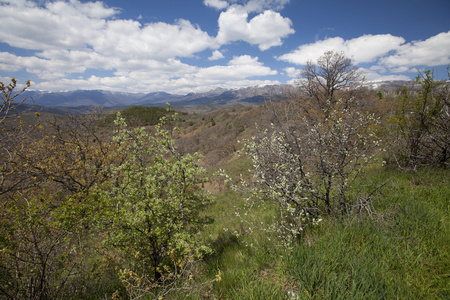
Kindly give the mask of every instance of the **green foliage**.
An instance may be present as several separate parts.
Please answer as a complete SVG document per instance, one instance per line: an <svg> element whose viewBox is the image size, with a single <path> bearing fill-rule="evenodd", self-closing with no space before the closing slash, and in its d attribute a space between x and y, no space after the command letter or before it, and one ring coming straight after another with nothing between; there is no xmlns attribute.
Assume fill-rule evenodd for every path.
<svg viewBox="0 0 450 300"><path fill-rule="evenodd" d="M398 98L397 107L391 121L394 127L394 131L397 135L396 142L391 149L390 153L399 167L414 171L418 166L438 164L442 166L447 165L450 157L450 117L449 112L450 106L448 82L434 80L434 75L430 71L426 71L417 75L416 82L419 86L419 91L413 91L405 87Z"/></svg>
<svg viewBox="0 0 450 300"><path fill-rule="evenodd" d="M2 176L0 213L2 221L0 225L0 238L3 242L0 254L0 268L3 272L0 287L2 293L12 298L50 298L82 296L82 290L95 290L96 280L92 280L88 259L92 253L86 243L96 243L88 234L92 214L96 207L86 196L91 192L93 185L109 179L107 172L100 173L101 166L110 165L110 154L113 149L98 137L90 126L97 120L88 120L90 116L77 118L68 116L63 121L56 121L39 130L34 130L26 124L21 125L20 131L10 126L10 122L15 120L8 119L3 142L8 141L0 157L3 165Z"/></svg>
<svg viewBox="0 0 450 300"><path fill-rule="evenodd" d="M121 111L122 118L123 117L129 126L139 126L158 125L160 118L161 118L169 113L167 109L160 107L136 106L132 106ZM106 116L102 124L106 125L107 124L112 124L116 118L116 114L113 114Z"/></svg>
<svg viewBox="0 0 450 300"><path fill-rule="evenodd" d="M15 119L4 118L1 142L0 229L0 296L7 298L22 298L33 299L103 297L109 295L136 297L147 295L164 296L176 290L192 291L192 286L205 284L194 279L201 256L210 249L196 238L199 231L210 219L199 214L211 200L201 193L201 185L205 183L204 170L198 166L199 154L179 155L171 135L175 132L163 130L162 125L156 127L156 135L152 135L142 128L127 130L124 119L120 119L114 140L97 127L99 114L91 113L85 116L68 116L50 121L39 131L31 131L32 127ZM14 82L6 92L13 95Z"/></svg>
<svg viewBox="0 0 450 300"><path fill-rule="evenodd" d="M210 219L200 215L201 210L211 201L200 193L201 184L205 183L204 170L198 166L199 155L181 155L177 153L170 132L163 129L160 125L156 126L156 135L150 135L144 128L128 129L124 119L119 113L116 123L120 128L112 139L119 144L118 153L127 153L127 159L112 169L115 180L99 189L98 196L105 209L102 223L108 223L106 243L110 250L116 251L121 261L126 262L122 271L122 279L131 298L146 295L162 296L177 288L180 281L192 275L194 263L205 253L210 251L206 245L199 242L195 235Z"/></svg>

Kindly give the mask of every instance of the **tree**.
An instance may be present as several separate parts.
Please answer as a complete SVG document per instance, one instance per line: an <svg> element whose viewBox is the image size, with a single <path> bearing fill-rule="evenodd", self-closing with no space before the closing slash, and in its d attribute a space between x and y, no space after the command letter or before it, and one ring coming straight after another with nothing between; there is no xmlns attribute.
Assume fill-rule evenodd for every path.
<svg viewBox="0 0 450 300"><path fill-rule="evenodd" d="M98 198L103 204L104 215L102 224L107 224L106 231L108 235L106 242L110 250L115 252L123 262L122 277L130 297L139 297L144 295L163 296L173 290L186 288L181 279L191 278L194 261L200 258L203 252L210 250L195 237L202 226L209 222L209 218L200 214L202 210L211 200L200 193L200 187L205 181L204 170L198 166L199 154L180 155L176 150L172 136L173 132L164 130L161 125L156 126L156 131L154 135L149 134L145 128L129 129L119 113L116 123L122 128L116 132L114 139L119 145L118 153L127 153L127 160L113 168L114 180L98 189Z"/></svg>
<svg viewBox="0 0 450 300"><path fill-rule="evenodd" d="M299 97L278 103L268 103L267 107L273 112L273 127L263 130L245 145L244 152L253 160L253 182L252 195L256 195L255 200L249 199L250 203L264 199L276 204L279 216L276 226L282 237L288 240L298 234L307 225L314 224L324 215L342 217L352 213L359 214L364 211L374 213L371 200L378 188L364 180L364 169L374 158L380 145L380 140L376 133L377 119L374 115L359 104L367 100L354 96L363 97L367 94L355 92L351 84L356 77L357 69L351 65L351 60L340 54L328 52L318 60L318 69L310 63L305 67L304 74L308 81L304 86L309 89L309 97ZM349 90L338 94L337 91L344 88Z"/></svg>
<svg viewBox="0 0 450 300"><path fill-rule="evenodd" d="M31 84L29 80L26 82L26 86L18 92L13 91L17 88L17 82L15 78L12 78L10 83L6 85L2 82L0 82L0 99L2 103L0 107L0 122L3 126L3 123L8 114L14 109L25 102L26 98L19 99L21 94L28 88L29 88Z"/></svg>
<svg viewBox="0 0 450 300"><path fill-rule="evenodd" d="M94 276L89 273L87 266L91 261L84 258L88 255L87 245L93 246L96 241L90 235L90 224L97 207L88 197L94 186L110 179L106 166L112 165L112 152L117 149L113 143L107 142L108 138L100 137L95 127L97 120L93 114L81 117L68 116L51 121L39 130L34 130L39 123L33 122L29 125L29 113L10 115L3 119L2 144L0 155L2 166L1 171L2 179L0 187L0 295L11 298L39 299L82 296L82 291L96 283L88 280Z"/></svg>
<svg viewBox="0 0 450 300"><path fill-rule="evenodd" d="M16 109L25 102L26 98L20 98L21 94L30 86L30 81L27 81L26 86L19 91L16 91L17 87L17 82L13 77L8 85L0 81L0 99L2 103L0 107L0 189L0 195L22 188L28 184L29 173L25 172L15 172L14 169L19 165L17 161L19 159L18 154L18 150L23 149L29 141L30 132L34 130L40 124L38 119L34 125L27 125L21 118L21 114L12 114ZM24 168L28 171L30 169Z"/></svg>
<svg viewBox="0 0 450 300"><path fill-rule="evenodd" d="M345 101L337 100L334 107L328 111L328 116L319 122L315 119L307 118L298 119L264 130L245 144L243 152L253 160L253 180L243 184L244 191L251 192L247 200L249 211L241 215L252 215L252 209L267 201L274 204L279 216L273 224L267 225L261 229L278 232L283 241L288 243L307 226L315 224L324 216L344 217L350 214L361 215L364 211L375 217L372 199L379 188L364 179L364 170L373 160L380 145L380 140L376 134L377 119L371 114L363 114L356 109L353 101L349 100ZM237 190L242 188L238 185L233 185Z"/></svg>
<svg viewBox="0 0 450 300"><path fill-rule="evenodd" d="M314 99L322 110L329 105L333 105L336 101L336 91L340 90L344 90L351 87L352 83L357 80L360 75L357 67L353 65L353 63L351 59L344 56L344 54L331 51L327 51L316 62L308 61L301 73L305 80L301 85L310 97Z"/></svg>
<svg viewBox="0 0 450 300"><path fill-rule="evenodd" d="M344 214L350 211L356 202L349 192L357 188L354 184L363 174L364 167L368 164L375 154L374 150L379 146L379 140L375 132L377 121L371 114L363 114L356 110L351 100L344 101L338 100L332 110L329 111L328 116L319 122L306 118L296 121L296 123L286 124L282 127L274 127L263 132L246 145L246 153L253 159L254 174L262 192L275 201L280 202L280 206L292 211L299 216L304 213L316 217L326 214Z"/></svg>
<svg viewBox="0 0 450 300"><path fill-rule="evenodd" d="M181 155L176 152L170 132L157 127L156 135L143 128L127 129L122 119L114 141L104 127L98 127L101 115L93 112L87 115L57 117L45 123L41 130L32 131L41 125L36 121L29 124L29 113L12 116L12 99L21 93L14 94L15 80L5 91L4 111L7 116L1 119L0 160L0 297L32 299L81 298L128 291L130 297L146 295L165 295L171 291L194 286L193 272L197 266L196 262L208 248L197 240L196 233L210 219L199 214L210 199L200 193L204 170L198 166L199 155ZM120 274L114 267L123 269Z"/></svg>
<svg viewBox="0 0 450 300"><path fill-rule="evenodd" d="M52 198L43 187L39 185L36 170L23 159L26 155L30 156L34 149L31 145L33 141L32 133L40 122L28 123L22 120L22 115L12 113L17 106L24 103L25 99L20 99L20 95L30 86L29 80L23 89L16 93L17 81L13 78L9 85L0 84L2 104L1 111L2 115L0 121L1 129L0 172L1 176L0 190L0 294L5 297L10 298L44 299L57 296L51 290L51 286L62 286L67 278L63 273L70 274L72 270L60 267L62 260L60 255L67 250L61 247L67 236L67 231L55 228L55 223L52 214L55 208L51 206Z"/></svg>
<svg viewBox="0 0 450 300"><path fill-rule="evenodd" d="M391 148L391 153L399 167L414 171L418 166L429 165L439 165L444 166L448 165L450 154L450 111L449 88L448 82L435 80L434 75L430 70L423 73L419 73L414 84L419 85L419 89L415 91L405 87L401 92L397 101L397 106L391 120L393 126L393 130L397 135L395 139L396 143Z"/></svg>

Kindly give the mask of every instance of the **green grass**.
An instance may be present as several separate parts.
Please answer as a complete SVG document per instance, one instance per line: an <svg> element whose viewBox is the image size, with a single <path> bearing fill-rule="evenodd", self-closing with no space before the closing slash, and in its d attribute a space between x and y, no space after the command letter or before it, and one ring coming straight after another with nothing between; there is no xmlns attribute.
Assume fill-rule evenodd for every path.
<svg viewBox="0 0 450 300"><path fill-rule="evenodd" d="M449 224L450 196L450 170L429 168L410 173L380 169L372 169L367 176L376 184L390 180L375 203L376 210L383 218L377 222L368 218L341 220L327 218L318 226L306 229L300 239L289 248L278 247L273 235L256 230L252 232L233 213L233 206L240 207L245 203L243 195L228 191L218 195L215 203L209 211L217 220L204 231L211 241L215 253L205 259L204 278L212 278L220 269L223 279L213 284L206 298L217 299L291 299L332 299L450 299L450 228ZM261 209L255 213L254 218L268 218L274 211ZM197 294L192 298L202 298ZM222 228L229 228L227 233Z"/></svg>
<svg viewBox="0 0 450 300"><path fill-rule="evenodd" d="M310 246L300 243L290 255L286 265L286 272L297 282L300 294L306 299L405 299L447 299L450 295L449 276L450 270L449 261L450 241L448 217L448 205L450 197L450 187L448 181L449 171L432 174L429 170L415 174L394 173L393 184L386 189L383 201L393 206L395 213L387 216L386 225L374 224L370 222L342 224L330 220L330 225L323 228L321 236Z"/></svg>

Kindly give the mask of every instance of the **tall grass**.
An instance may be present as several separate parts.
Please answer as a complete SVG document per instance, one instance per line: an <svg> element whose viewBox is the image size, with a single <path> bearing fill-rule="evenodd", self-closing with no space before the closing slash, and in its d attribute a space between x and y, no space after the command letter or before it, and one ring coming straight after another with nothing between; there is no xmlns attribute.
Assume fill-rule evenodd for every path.
<svg viewBox="0 0 450 300"><path fill-rule="evenodd" d="M380 213L385 217L385 223L374 223L369 220L361 223L353 222L340 223L335 220L328 220L328 224L323 224L320 234L316 234L312 244L299 243L291 253L285 263L285 271L297 285L299 297L306 299L418 299L428 298L445 299L450 298L450 262L449 258L450 248L449 222L448 218L450 193L449 172L444 170L424 170L415 174L408 174L397 172L384 172L383 176L390 176L392 181L385 189L379 204Z"/></svg>
<svg viewBox="0 0 450 300"><path fill-rule="evenodd" d="M388 182L375 204L378 214L383 215L383 220L359 219L339 220L327 217L319 226L305 230L299 240L289 248L278 247L270 234L260 231L248 231L240 219L233 215L233 206L244 205L244 195L228 192L218 194L216 204L210 209L216 220L205 233L211 240L215 253L205 259L204 277L213 277L220 269L222 280L214 283L205 298L218 299L450 299L450 228L449 224L450 196L450 170L436 169L425 169L412 174L375 168L367 175L375 183ZM266 218L273 212L260 210L257 217ZM193 298L203 298L199 293Z"/></svg>

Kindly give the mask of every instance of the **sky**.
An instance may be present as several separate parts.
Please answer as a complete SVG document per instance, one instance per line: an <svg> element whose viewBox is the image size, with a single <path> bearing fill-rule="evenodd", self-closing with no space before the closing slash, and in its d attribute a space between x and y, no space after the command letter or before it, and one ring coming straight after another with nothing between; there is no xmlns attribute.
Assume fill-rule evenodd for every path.
<svg viewBox="0 0 450 300"><path fill-rule="evenodd" d="M423 70L433 70L438 79L445 78L450 61L450 0L329 0L105 0L101 1L63 0L0 0L0 81L7 83L13 77L22 84L31 79L31 89L49 91L84 90L103 90L146 93L163 91L178 94L208 91L217 88L235 88L264 85L294 83L299 80L300 72L307 61L315 62L326 51L340 52L353 59L354 64L362 70L366 80L413 80Z"/></svg>

